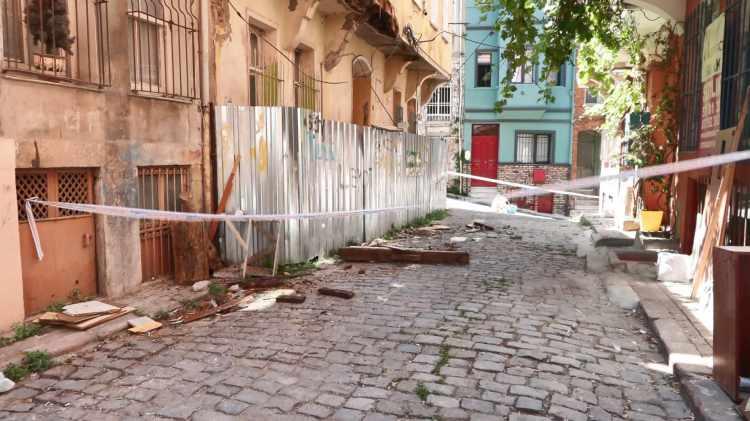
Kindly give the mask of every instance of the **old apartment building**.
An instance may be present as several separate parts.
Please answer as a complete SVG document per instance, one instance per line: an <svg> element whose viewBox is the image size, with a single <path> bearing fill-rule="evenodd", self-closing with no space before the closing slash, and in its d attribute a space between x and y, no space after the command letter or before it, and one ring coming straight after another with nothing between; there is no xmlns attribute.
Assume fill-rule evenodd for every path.
<svg viewBox="0 0 750 421"><path fill-rule="evenodd" d="M288 1L226 0L2 0L0 14L0 137L2 149L0 172L3 223L0 233L6 251L1 260L9 275L4 278L0 328L75 294L117 296L136 290L142 281L172 274L169 223L83 214L41 205L32 206L45 257L39 260L31 236L24 208L25 198L169 210L213 211L216 195L213 163L212 106L225 104L296 107L317 111L323 118L398 131L415 130L416 111L428 101L437 85L449 79L451 40L443 31L450 11L441 1L389 0L292 0Z"/></svg>

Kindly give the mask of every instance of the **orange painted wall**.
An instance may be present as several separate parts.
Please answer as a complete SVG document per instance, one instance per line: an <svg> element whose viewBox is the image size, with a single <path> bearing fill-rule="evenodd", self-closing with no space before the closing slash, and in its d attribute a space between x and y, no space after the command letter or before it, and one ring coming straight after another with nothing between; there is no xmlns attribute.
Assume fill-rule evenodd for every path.
<svg viewBox="0 0 750 421"><path fill-rule="evenodd" d="M23 286L19 245L19 238L15 180L15 143L12 139L0 139L0 244L3 244L3 250L0 254L0 267L2 267L2 276L0 276L0 325L0 332L10 328L12 324L22 321L24 317Z"/></svg>

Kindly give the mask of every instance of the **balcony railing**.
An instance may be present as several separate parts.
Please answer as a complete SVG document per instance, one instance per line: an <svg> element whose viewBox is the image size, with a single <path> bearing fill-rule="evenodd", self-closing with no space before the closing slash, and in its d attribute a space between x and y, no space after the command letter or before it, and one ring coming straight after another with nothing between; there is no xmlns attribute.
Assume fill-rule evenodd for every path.
<svg viewBox="0 0 750 421"><path fill-rule="evenodd" d="M3 42L3 72L28 74L43 80L60 81L102 87L110 85L111 79L109 44L108 7L108 0L4 0L2 4Z"/></svg>

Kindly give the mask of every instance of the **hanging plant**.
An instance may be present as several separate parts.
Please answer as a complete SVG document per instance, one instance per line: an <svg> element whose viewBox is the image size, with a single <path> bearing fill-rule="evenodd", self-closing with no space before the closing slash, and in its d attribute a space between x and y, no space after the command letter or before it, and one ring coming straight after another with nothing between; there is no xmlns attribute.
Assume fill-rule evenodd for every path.
<svg viewBox="0 0 750 421"><path fill-rule="evenodd" d="M42 46L46 54L52 55L61 50L65 51L69 55L73 55L72 47L76 37L71 37L69 20L66 0L32 0L27 3L25 10L26 22L30 34L34 44Z"/></svg>

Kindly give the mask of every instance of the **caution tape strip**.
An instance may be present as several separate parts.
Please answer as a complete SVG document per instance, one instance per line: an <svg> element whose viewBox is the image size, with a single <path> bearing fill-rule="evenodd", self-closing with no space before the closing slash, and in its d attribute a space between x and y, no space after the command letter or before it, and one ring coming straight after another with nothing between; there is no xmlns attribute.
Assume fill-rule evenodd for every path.
<svg viewBox="0 0 750 421"><path fill-rule="evenodd" d="M220 221L229 222L246 222L255 221L264 222L296 220L326 219L406 210L423 207L428 205L416 205L344 211L314 212L291 214L209 214L205 213L168 211L116 206L47 201L36 198L28 198L25 205L27 218L36 250L38 259L42 260L44 255L41 245L31 204L37 204L86 213L117 217L121 217L140 220L147 219L181 222Z"/></svg>

